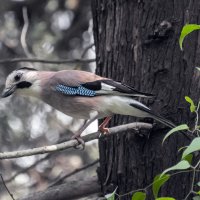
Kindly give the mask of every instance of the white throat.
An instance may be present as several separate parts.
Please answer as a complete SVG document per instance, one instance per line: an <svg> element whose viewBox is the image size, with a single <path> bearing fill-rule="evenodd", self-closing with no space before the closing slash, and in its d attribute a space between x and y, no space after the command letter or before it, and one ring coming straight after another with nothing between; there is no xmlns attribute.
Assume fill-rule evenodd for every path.
<svg viewBox="0 0 200 200"><path fill-rule="evenodd" d="M21 88L17 89L17 94L28 96L31 96L39 98L41 93L40 81L38 79L31 87L27 88L19 89Z"/></svg>

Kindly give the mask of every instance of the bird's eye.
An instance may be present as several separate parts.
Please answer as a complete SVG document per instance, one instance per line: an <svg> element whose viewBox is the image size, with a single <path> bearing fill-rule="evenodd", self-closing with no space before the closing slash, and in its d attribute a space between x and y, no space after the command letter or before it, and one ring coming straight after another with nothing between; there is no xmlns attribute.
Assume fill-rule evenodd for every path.
<svg viewBox="0 0 200 200"><path fill-rule="evenodd" d="M19 81L21 77L21 74L16 74L18 75L15 75L14 79L16 80L14 81Z"/></svg>

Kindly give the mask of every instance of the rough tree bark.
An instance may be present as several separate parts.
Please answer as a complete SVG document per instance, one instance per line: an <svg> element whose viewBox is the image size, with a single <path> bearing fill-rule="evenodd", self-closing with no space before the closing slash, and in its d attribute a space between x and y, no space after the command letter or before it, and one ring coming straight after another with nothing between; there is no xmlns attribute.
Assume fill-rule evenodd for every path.
<svg viewBox="0 0 200 200"><path fill-rule="evenodd" d="M184 99L186 95L197 101L199 95L198 91L200 86L199 72L195 71L195 66L199 66L200 62L199 56L200 54L200 38L197 32L191 34L184 43L185 52L181 52L178 44L178 40L182 26L187 22L192 23L200 23L200 14L199 12L200 4L199 0L155 0L151 1L135 0L92 0L92 7L94 26L94 36L96 48L97 66L97 74L118 80L133 86L142 91L152 93L156 95L155 100L143 101L156 112L177 124L191 122L192 117L189 112L188 106ZM100 150L100 159L99 178L104 193L110 193L118 186L117 194L124 194L130 191L145 187L152 182L154 176L162 172L162 170L175 164L180 156L177 152L178 148L189 142L183 135L172 136L162 147L161 142L167 130L159 124L156 129L151 131L146 137L139 134L136 136L125 132L123 136L114 136L108 139L102 139L99 144ZM166 186L162 190L160 196L172 196L178 199L183 199L189 190L190 175L186 174L181 174L172 178ZM115 125L134 121L132 117L116 116L111 123ZM162 23L166 23L167 20L173 26L168 29L161 27ZM125 195L122 199L130 199L130 195ZM150 190L148 190L148 198L152 199Z"/></svg>
<svg viewBox="0 0 200 200"><path fill-rule="evenodd" d="M100 187L97 181L97 177L92 177L86 180L79 180L65 183L58 186L51 187L48 189L44 191L35 193L28 196L24 198L18 199L16 200L66 200L79 199L90 195L93 194L99 193L100 189Z"/></svg>

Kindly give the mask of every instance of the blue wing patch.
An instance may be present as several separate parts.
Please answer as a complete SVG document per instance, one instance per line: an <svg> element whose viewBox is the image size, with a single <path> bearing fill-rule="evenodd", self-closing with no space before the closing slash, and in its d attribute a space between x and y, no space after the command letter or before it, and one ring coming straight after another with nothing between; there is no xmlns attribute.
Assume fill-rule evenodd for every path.
<svg viewBox="0 0 200 200"><path fill-rule="evenodd" d="M56 86L56 91L60 92L67 95L73 95L88 96L92 97L96 95L95 91L88 89L80 85L81 86L75 87L71 87L60 84Z"/></svg>

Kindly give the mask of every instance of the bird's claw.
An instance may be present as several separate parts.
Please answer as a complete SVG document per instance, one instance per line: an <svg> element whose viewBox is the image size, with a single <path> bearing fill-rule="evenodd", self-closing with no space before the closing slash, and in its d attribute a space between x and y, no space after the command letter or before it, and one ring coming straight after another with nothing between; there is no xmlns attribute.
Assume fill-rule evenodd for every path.
<svg viewBox="0 0 200 200"><path fill-rule="evenodd" d="M110 133L109 128L101 127L99 127L99 131L103 134L105 135Z"/></svg>
<svg viewBox="0 0 200 200"><path fill-rule="evenodd" d="M72 139L76 139L77 140L79 144L74 147L76 149L84 150L85 148L85 143L83 139L78 135L75 135L75 133L72 137Z"/></svg>
<svg viewBox="0 0 200 200"><path fill-rule="evenodd" d="M101 137L103 133L103 135L106 135L110 133L109 128L107 128L103 127L105 128L99 127L100 134L99 137Z"/></svg>
<svg viewBox="0 0 200 200"><path fill-rule="evenodd" d="M106 117L103 122L99 127L99 131L101 132L100 137L102 133L104 135L111 133L110 132L108 128L106 128L106 126L109 122L111 120L111 116L107 117Z"/></svg>

